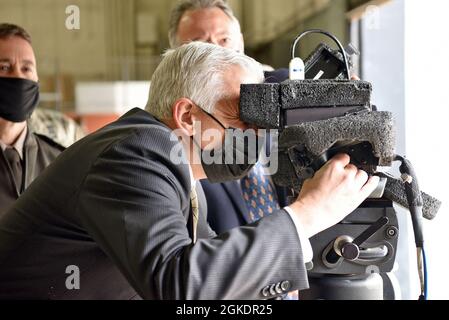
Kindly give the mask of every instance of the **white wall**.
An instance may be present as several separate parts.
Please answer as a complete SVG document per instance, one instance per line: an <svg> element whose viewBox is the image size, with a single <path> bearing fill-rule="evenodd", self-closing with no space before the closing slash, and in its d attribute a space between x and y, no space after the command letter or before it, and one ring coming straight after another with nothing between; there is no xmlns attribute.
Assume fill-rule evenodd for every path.
<svg viewBox="0 0 449 320"><path fill-rule="evenodd" d="M402 155L406 154L405 85L405 71L404 56L405 52L404 31L405 24L404 5L404 0L398 0L378 8L378 12L374 16L366 15L362 21L361 26L362 78L373 83L373 102L380 110L393 112L395 118L397 134L397 153ZM401 299L417 299L419 292L419 282L416 270L416 256L413 244L413 234L409 212L397 205L396 209L398 217L400 232L396 259L397 267L394 273L400 284L401 294ZM397 176L397 168L391 171Z"/></svg>
<svg viewBox="0 0 449 320"><path fill-rule="evenodd" d="M449 240L449 172L446 167L449 157L448 143L449 137L449 42L448 38L449 22L447 15L449 11L449 0L406 0L405 5L405 25L406 105L406 142L407 156L412 159L420 178L421 188L445 201L443 207L434 221L426 223L426 244L429 268L429 292L430 298L439 299L449 299L449 250L448 246Z"/></svg>
<svg viewBox="0 0 449 320"><path fill-rule="evenodd" d="M363 79L373 82L374 100L380 109L392 111L395 115L398 132L398 153L405 155L412 161L418 174L421 189L445 202L435 221L425 221L425 232L429 279L429 299L448 299L449 295L447 275L449 263L449 251L447 247L449 240L449 232L445 229L449 228L449 189L447 185L449 173L444 167L449 155L446 140L449 136L447 132L449 116L449 94L447 78L449 74L449 42L446 37L449 30L449 21L446 16L449 11L449 0L394 0L387 5L379 7L378 16L364 17L362 39L362 53ZM414 241L408 211L398 210L401 232L397 263L399 264L397 275L401 284L403 299L416 299L419 291L416 269L416 255L413 247Z"/></svg>

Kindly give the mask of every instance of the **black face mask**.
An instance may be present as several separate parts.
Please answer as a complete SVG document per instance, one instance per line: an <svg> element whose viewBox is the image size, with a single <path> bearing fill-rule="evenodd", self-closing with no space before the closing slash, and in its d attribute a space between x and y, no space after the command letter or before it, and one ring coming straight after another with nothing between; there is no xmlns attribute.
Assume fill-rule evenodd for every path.
<svg viewBox="0 0 449 320"><path fill-rule="evenodd" d="M31 115L33 113L39 102L39 87L38 83L30 80L19 78L10 78L0 77L0 118L17 123L26 121Z"/></svg>
<svg viewBox="0 0 449 320"><path fill-rule="evenodd" d="M225 139L223 144L220 149L209 150L202 150L201 161L202 166L206 174L208 180L212 183L218 183L236 180L240 179L247 175L257 162L260 152L260 146L259 139L254 131L249 134L240 129L232 128L227 128L217 119L212 115L202 110L225 130Z"/></svg>

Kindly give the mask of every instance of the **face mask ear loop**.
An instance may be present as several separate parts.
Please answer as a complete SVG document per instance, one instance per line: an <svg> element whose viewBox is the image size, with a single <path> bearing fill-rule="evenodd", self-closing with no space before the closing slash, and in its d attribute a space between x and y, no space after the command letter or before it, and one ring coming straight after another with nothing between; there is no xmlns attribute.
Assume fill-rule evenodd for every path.
<svg viewBox="0 0 449 320"><path fill-rule="evenodd" d="M199 142L194 137L198 135L195 133L189 138L192 140L193 144L193 152L197 152L201 159L202 157L202 153L203 151L201 147L201 143L197 143ZM201 140L201 134L199 131L200 138Z"/></svg>
<svg viewBox="0 0 449 320"><path fill-rule="evenodd" d="M227 128L223 125L221 121L220 121L214 116L210 113L206 111L200 107L198 106L199 109L211 118L223 128L226 134L226 130L232 129L231 128ZM201 148L195 140L193 139L195 144L202 150Z"/></svg>
<svg viewBox="0 0 449 320"><path fill-rule="evenodd" d="M225 130L230 129L228 128L227 128L223 125L221 121L220 121L214 116L210 113L206 111L200 107L199 108L200 110L206 114L211 118L217 123Z"/></svg>

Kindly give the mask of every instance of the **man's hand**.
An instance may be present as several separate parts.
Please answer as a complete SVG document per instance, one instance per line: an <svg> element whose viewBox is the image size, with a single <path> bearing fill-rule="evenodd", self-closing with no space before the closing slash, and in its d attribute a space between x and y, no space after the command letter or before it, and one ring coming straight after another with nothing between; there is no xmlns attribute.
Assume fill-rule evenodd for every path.
<svg viewBox="0 0 449 320"><path fill-rule="evenodd" d="M300 220L306 234L309 238L320 232L325 230L338 223L353 211L375 190L379 183L379 177L368 177L368 174L350 163L350 157L344 154L340 154L331 159L322 169L318 171L312 179L305 181L297 201L290 206L295 212Z"/></svg>

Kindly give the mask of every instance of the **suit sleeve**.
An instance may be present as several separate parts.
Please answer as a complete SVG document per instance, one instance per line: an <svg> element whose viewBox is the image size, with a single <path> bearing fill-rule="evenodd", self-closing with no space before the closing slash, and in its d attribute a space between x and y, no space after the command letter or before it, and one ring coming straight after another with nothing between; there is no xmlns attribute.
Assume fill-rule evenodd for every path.
<svg viewBox="0 0 449 320"><path fill-rule="evenodd" d="M168 150L173 146L162 139L150 148L144 136L137 134L105 151L93 165L79 192L77 211L85 228L118 267L142 298L149 299L261 299L272 298L297 289L302 290L308 287L307 276L301 251L301 244L295 227L287 212L282 210L251 225L235 229L212 239L201 239L192 244L183 214L190 204L188 198L190 182L186 168L172 163L164 152L157 152L153 150Z"/></svg>

